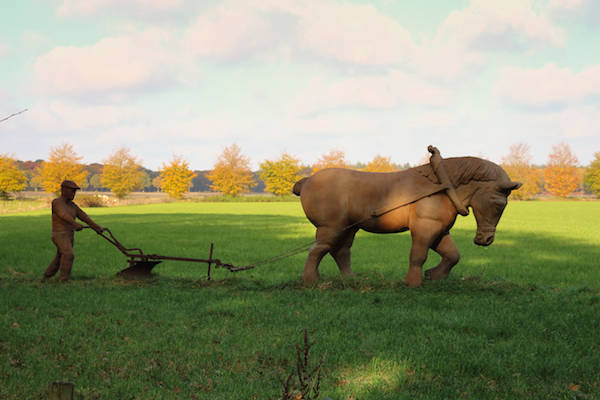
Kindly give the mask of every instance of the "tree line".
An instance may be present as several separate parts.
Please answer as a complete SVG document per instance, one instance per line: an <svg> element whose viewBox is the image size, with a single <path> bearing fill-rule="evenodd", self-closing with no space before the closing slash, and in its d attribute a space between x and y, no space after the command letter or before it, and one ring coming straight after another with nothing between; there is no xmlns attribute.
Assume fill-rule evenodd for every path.
<svg viewBox="0 0 600 400"><path fill-rule="evenodd" d="M82 157L78 155L70 144L66 143L51 149L47 160L19 161L6 154L0 156L0 197L8 198L9 194L27 189L59 194L60 184L64 179L72 180L85 190L110 191L118 198L123 198L133 191L162 191L174 198L180 198L190 191L212 191L231 196L237 196L254 191L283 195L290 194L293 184L303 177L328 167L349 168L374 172L390 172L410 168L409 164L399 165L391 162L391 157L377 155L368 163L351 164L346 160L344 152L334 149L322 155L316 163L311 166L302 164L299 159L287 153L283 153L276 159L262 161L259 171L251 171L249 158L236 143L225 148L210 171L191 171L188 161L175 154L169 162L163 163L159 171L152 171L143 167L140 160L126 148L120 148L106 158L102 164L96 163L85 165L81 163ZM593 194L600 197L600 152L595 153L595 159L586 167L581 167L567 143L559 143L553 147L546 164L542 166L533 165L530 146L522 142L511 146L507 155L502 158L501 164L512 179L523 183L522 188L512 194L516 199L530 199L544 193L559 197L566 197L578 192Z"/></svg>

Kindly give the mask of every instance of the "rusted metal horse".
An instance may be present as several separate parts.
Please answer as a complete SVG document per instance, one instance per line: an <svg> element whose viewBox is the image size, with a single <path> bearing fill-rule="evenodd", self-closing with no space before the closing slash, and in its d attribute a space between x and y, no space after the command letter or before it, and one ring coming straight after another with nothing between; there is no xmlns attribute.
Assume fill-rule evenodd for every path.
<svg viewBox="0 0 600 400"><path fill-rule="evenodd" d="M459 261L460 255L449 232L455 222L457 214L466 215L470 206L478 223L474 243L486 247L493 242L495 230L506 204L510 192L519 188L522 184L512 181L501 167L489 161L473 157L466 157L442 159L438 149L429 145L431 155L430 164L403 171L387 173L373 173L335 168L322 170L308 178L304 178L295 184L293 192L301 197L301 202L306 216L316 227L316 241L309 251L303 272L303 281L309 285L319 279L318 265L327 252L332 255L342 275L352 274L350 251L356 232L360 229L376 233L392 233L410 230L412 239L408 272L406 278L407 284L412 287L422 285L422 267L427 258L428 250L432 249L442 257L441 262L435 267L424 272L427 279L439 279L447 277L452 269Z"/></svg>

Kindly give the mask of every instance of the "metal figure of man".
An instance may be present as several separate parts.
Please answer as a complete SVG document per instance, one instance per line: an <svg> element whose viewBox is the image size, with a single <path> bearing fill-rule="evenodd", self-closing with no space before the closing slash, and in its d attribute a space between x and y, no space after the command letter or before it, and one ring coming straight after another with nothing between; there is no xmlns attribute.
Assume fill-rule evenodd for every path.
<svg viewBox="0 0 600 400"><path fill-rule="evenodd" d="M61 196L52 201L52 240L57 249L56 255L47 268L42 279L45 280L55 275L60 269L59 281L69 281L74 258L73 246L74 242L74 231L81 231L85 227L76 221L77 218L86 223L97 233L101 233L105 229L98 225L83 211L73 202L76 192L80 187L74 182L70 180L64 180L61 185Z"/></svg>

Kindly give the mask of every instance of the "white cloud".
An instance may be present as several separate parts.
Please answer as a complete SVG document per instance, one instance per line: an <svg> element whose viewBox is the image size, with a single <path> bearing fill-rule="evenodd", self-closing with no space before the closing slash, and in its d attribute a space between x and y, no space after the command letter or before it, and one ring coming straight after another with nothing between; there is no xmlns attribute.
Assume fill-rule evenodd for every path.
<svg viewBox="0 0 600 400"><path fill-rule="evenodd" d="M264 49L272 46L272 41L279 36L267 18L255 9L247 7L231 7L224 5L198 17L195 22L187 31L183 40L183 46L192 56L213 57L219 60L235 60L248 57Z"/></svg>
<svg viewBox="0 0 600 400"><path fill-rule="evenodd" d="M510 67L502 69L494 90L497 96L507 102L518 105L534 107L543 107L556 105L563 106L570 103L582 101L589 97L600 96L600 65L591 66L576 74L568 68L561 68L553 64L548 64L539 69L531 69Z"/></svg>
<svg viewBox="0 0 600 400"><path fill-rule="evenodd" d="M441 128L442 130L457 125L463 116L459 116L456 112L448 111L450 110L437 110L424 112L407 118L404 125L407 129L412 129Z"/></svg>
<svg viewBox="0 0 600 400"><path fill-rule="evenodd" d="M550 9L563 9L569 10L574 9L579 7L587 1L585 0L550 0L548 4Z"/></svg>
<svg viewBox="0 0 600 400"><path fill-rule="evenodd" d="M373 5L357 5L348 3L334 4L323 2L316 2L300 11L301 21L298 26L298 33L300 46L322 58L340 62L361 65L397 65L406 64L416 49L409 32L391 17L381 14Z"/></svg>
<svg viewBox="0 0 600 400"><path fill-rule="evenodd" d="M558 20L572 20L577 23L584 22L593 27L597 27L600 22L600 3L596 0L551 0L548 7L552 16Z"/></svg>
<svg viewBox="0 0 600 400"><path fill-rule="evenodd" d="M600 139L600 111L598 107L590 106L583 106L581 107L574 107L566 109L557 115L558 122L563 129L564 135L567 138L594 137Z"/></svg>
<svg viewBox="0 0 600 400"><path fill-rule="evenodd" d="M529 0L506 0L500 5L484 0L472 0L472 5L464 21L456 21L459 23L474 23L478 17L483 17L483 23L480 27L478 34L497 34L511 30L522 35L526 38L531 40L535 43L547 44L559 46L564 44L565 40L565 34L562 28L556 25L549 19L543 15L536 13L533 9L533 1ZM468 26L463 25L462 30L468 33L469 29ZM455 28L461 28L458 24Z"/></svg>
<svg viewBox="0 0 600 400"><path fill-rule="evenodd" d="M168 72L173 68L171 51L165 43L168 39L168 35L165 31L152 29L119 37L102 39L93 45L84 47L57 47L37 59L34 65L33 83L36 91L57 96L63 95L76 97L105 95L112 96L122 96L132 91L162 84L170 80Z"/></svg>
<svg viewBox="0 0 600 400"><path fill-rule="evenodd" d="M532 8L532 2L528 0L505 0L501 4L484 0L471 0L471 5L461 10L452 11L440 25L434 37L424 41L417 52L414 68L428 76L453 79L477 68L483 67L489 54L496 51L520 52L534 50L544 46L562 46L565 42L565 32L545 16L535 13Z"/></svg>
<svg viewBox="0 0 600 400"><path fill-rule="evenodd" d="M181 7L183 0L83 0L63 0L62 4L57 9L57 15L62 17L81 16L92 16L107 10L117 10L131 13L150 12L163 12L173 8Z"/></svg>
<svg viewBox="0 0 600 400"><path fill-rule="evenodd" d="M565 42L565 32L544 15L534 12L532 0L506 0L500 5L482 0L472 0L468 7L451 12L441 24L433 38L423 38L419 44L415 43L409 31L393 18L384 14L372 5L330 2L262 1L253 0L245 2L228 1L199 16L185 36L185 46L191 54L224 61L246 59L266 52L283 51L302 61L326 61L361 67L400 67L430 76L451 79L484 65L487 54L496 51L529 51L545 46L562 46Z"/></svg>
<svg viewBox="0 0 600 400"><path fill-rule="evenodd" d="M121 106L103 106L95 105L91 106L74 103L58 101L53 101L46 105L42 104L38 104L30 110L30 119L34 127L42 131L51 131L62 132L73 131L77 132L90 131L95 131L120 124L140 117L140 112L133 107Z"/></svg>
<svg viewBox="0 0 600 400"><path fill-rule="evenodd" d="M237 132L243 131L247 120L235 119L228 119L224 117L214 116L198 117L192 114L175 116L165 120L146 112L133 114L122 121L105 127L99 126L97 130L101 132L99 140L104 143L109 143L117 141L126 141L132 143L146 143L151 142L160 147L164 144L175 145L170 138L176 138L176 143L188 142L200 143L215 142L229 138Z"/></svg>
<svg viewBox="0 0 600 400"><path fill-rule="evenodd" d="M372 66L405 64L416 48L408 31L392 18L380 13L371 5L334 4L329 2L267 2L253 1L241 3L229 1L200 16L185 35L185 46L191 54L223 60L234 60L247 58L268 50L291 52L297 58L313 58L349 64Z"/></svg>
<svg viewBox="0 0 600 400"><path fill-rule="evenodd" d="M329 84L320 79L313 80L296 98L291 107L291 112L299 115L348 107L375 109L388 109L396 107L402 104L412 104L437 107L447 105L452 97L450 93L444 89L421 80L414 76L408 75L399 71L393 71L384 75L370 76L363 76L344 79Z"/></svg>

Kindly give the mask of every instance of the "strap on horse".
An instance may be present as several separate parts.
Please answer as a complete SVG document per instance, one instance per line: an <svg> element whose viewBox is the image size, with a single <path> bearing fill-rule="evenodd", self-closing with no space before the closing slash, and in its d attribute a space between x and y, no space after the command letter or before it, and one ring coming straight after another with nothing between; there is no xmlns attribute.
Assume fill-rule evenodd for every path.
<svg viewBox="0 0 600 400"><path fill-rule="evenodd" d="M457 195L454 187L443 165L441 155L439 151L436 147L430 145L427 150L431 153L430 162L433 171L440 182L445 188L446 193L454 205L460 215L467 216L469 213L468 209L462 204Z"/></svg>

